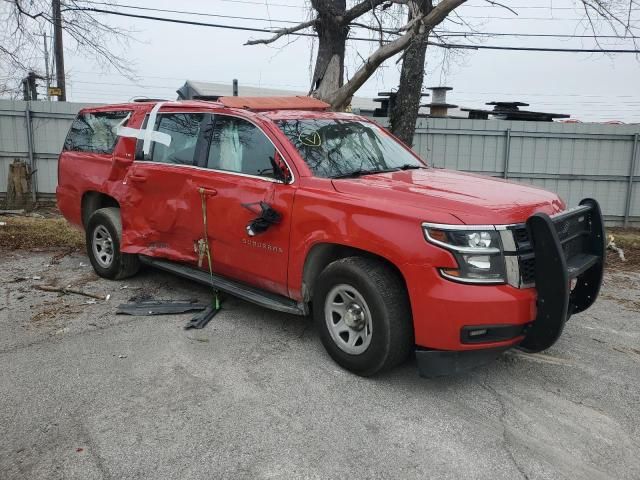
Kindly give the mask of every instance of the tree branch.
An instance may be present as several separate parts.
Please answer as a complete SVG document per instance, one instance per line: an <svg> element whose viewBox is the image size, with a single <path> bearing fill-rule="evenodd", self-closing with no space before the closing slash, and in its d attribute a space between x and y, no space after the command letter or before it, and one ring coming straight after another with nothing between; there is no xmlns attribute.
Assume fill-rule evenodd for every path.
<svg viewBox="0 0 640 480"><path fill-rule="evenodd" d="M501 3L491 0L485 0L485 2L495 6L503 8L509 11L515 15L518 15L518 13L510 7Z"/></svg>
<svg viewBox="0 0 640 480"><path fill-rule="evenodd" d="M276 30L274 36L268 39L249 40L243 45L269 44L274 42L283 36L288 35L313 26L315 25L317 20L314 17L314 19L304 22L292 27Z"/></svg>
<svg viewBox="0 0 640 480"><path fill-rule="evenodd" d="M344 108L348 103L353 95L366 81L384 61L403 50L409 45L416 34L425 29L430 31L444 20L450 12L466 2L466 0L443 0L426 15L418 16L411 21L415 21L415 25L402 36L377 49L374 53L370 55L363 66L355 72L353 76L347 83L337 90L331 99L329 99L332 106L336 110Z"/></svg>

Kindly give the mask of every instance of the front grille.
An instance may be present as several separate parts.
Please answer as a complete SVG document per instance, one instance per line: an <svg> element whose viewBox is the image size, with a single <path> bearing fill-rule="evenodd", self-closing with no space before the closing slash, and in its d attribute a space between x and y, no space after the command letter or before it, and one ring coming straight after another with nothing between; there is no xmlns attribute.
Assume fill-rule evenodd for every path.
<svg viewBox="0 0 640 480"><path fill-rule="evenodd" d="M526 226L521 226L513 230L514 237L516 244L519 249L523 248L529 244L529 235Z"/></svg>
<svg viewBox="0 0 640 480"><path fill-rule="evenodd" d="M591 230L591 210L585 211L579 208L575 213L563 214L558 216L557 220L553 220L565 257L567 261L576 255L588 251L589 247L587 243L589 234ZM535 280L535 260L533 249L528 231L525 225L519 225L511 230L516 244L520 277L520 286L530 286L534 284Z"/></svg>
<svg viewBox="0 0 640 480"><path fill-rule="evenodd" d="M535 279L535 257L524 259L519 257L519 263L521 284L526 285L534 283Z"/></svg>

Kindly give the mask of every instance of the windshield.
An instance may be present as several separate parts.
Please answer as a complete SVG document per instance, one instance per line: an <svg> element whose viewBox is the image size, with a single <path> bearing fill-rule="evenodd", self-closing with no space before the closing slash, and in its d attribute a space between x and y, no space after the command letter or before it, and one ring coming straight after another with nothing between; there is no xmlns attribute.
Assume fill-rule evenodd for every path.
<svg viewBox="0 0 640 480"><path fill-rule="evenodd" d="M278 120L277 125L297 149L316 176L332 178L412 168L421 168L426 166L394 139L374 124L351 120L327 119Z"/></svg>

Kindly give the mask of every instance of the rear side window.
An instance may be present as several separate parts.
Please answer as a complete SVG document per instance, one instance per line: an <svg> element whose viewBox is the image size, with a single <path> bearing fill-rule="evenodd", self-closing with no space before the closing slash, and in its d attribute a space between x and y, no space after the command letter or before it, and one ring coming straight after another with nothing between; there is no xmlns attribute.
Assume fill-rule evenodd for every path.
<svg viewBox="0 0 640 480"><path fill-rule="evenodd" d="M108 154L112 153L118 137L116 131L119 126L125 125L130 115L130 111L112 111L108 112L99 112L81 113L76 117L66 138L63 150Z"/></svg>
<svg viewBox="0 0 640 480"><path fill-rule="evenodd" d="M174 113L170 114L161 114L156 121L156 130L167 134L172 138L168 146L158 142L152 142L150 155L146 156L144 160L150 160L154 162L187 165L194 165L196 148L201 129L205 118L205 114L199 113ZM142 154L142 140L139 140L139 153Z"/></svg>

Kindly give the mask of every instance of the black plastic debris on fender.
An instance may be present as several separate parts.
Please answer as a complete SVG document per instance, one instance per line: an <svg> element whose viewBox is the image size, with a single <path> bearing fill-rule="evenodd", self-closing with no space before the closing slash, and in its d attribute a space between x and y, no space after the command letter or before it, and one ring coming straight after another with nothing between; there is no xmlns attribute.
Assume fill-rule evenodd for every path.
<svg viewBox="0 0 640 480"><path fill-rule="evenodd" d="M116 314L122 314L138 316L160 315L169 314L177 314L195 311L201 311L207 309L208 304L199 303L193 300L146 300L133 303L119 304L116 310Z"/></svg>

